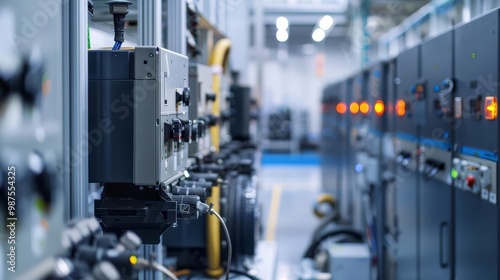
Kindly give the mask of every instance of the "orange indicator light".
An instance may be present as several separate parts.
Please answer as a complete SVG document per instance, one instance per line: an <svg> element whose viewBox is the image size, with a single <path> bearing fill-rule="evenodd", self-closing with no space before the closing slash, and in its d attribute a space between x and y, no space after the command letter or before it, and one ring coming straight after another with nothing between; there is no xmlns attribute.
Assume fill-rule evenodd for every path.
<svg viewBox="0 0 500 280"><path fill-rule="evenodd" d="M406 111L406 104L404 100L397 100L395 108L396 114L401 117L405 115Z"/></svg>
<svg viewBox="0 0 500 280"><path fill-rule="evenodd" d="M353 114L357 114L359 111L359 104L357 102L353 102L351 103L349 108L351 113Z"/></svg>
<svg viewBox="0 0 500 280"><path fill-rule="evenodd" d="M370 109L370 105L365 101L363 101L359 106L359 110L360 110L362 114L366 114L368 113Z"/></svg>
<svg viewBox="0 0 500 280"><path fill-rule="evenodd" d="M383 101L381 100L377 100L374 106L374 110L376 114L376 115L381 116L384 114L385 110L385 106Z"/></svg>
<svg viewBox="0 0 500 280"><path fill-rule="evenodd" d="M347 107L345 103L341 102L336 105L336 109L337 113L342 114L343 114L347 111Z"/></svg>
<svg viewBox="0 0 500 280"><path fill-rule="evenodd" d="M485 119L488 120L494 120L497 118L498 110L497 102L497 98L492 96L489 96L485 98Z"/></svg>

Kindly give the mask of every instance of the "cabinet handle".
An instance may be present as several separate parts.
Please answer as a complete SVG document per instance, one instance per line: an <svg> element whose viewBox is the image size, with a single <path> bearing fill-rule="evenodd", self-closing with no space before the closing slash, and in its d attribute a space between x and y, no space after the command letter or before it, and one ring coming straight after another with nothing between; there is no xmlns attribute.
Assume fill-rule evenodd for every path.
<svg viewBox="0 0 500 280"><path fill-rule="evenodd" d="M441 222L440 227L440 264L441 268L446 268L449 266L448 255L448 251L444 249L449 247L445 244L448 244L445 242L448 242L448 238L445 238L445 233L447 237L448 235L447 231L448 227L448 223L446 222Z"/></svg>

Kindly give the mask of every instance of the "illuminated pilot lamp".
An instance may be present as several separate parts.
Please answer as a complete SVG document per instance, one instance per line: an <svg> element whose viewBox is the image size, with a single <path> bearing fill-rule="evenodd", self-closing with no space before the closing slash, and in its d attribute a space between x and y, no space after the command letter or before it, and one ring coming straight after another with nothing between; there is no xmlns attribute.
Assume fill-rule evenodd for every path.
<svg viewBox="0 0 500 280"><path fill-rule="evenodd" d="M381 100L377 100L374 106L374 110L377 116L382 116L384 114L385 110L385 106L383 101Z"/></svg>
<svg viewBox="0 0 500 280"><path fill-rule="evenodd" d="M365 101L364 101L359 105L359 109L362 114L366 114L368 113L370 109L370 105Z"/></svg>
<svg viewBox="0 0 500 280"><path fill-rule="evenodd" d="M396 104L395 109L397 116L402 117L405 115L406 111L406 103L405 101L400 99L401 100L397 100Z"/></svg>
<svg viewBox="0 0 500 280"><path fill-rule="evenodd" d="M345 114L347 110L347 107L345 103L343 102L341 102L336 105L336 109L337 113L341 114Z"/></svg>
<svg viewBox="0 0 500 280"><path fill-rule="evenodd" d="M353 102L351 103L349 108L351 113L353 114L357 114L359 111L359 104L357 102Z"/></svg>
<svg viewBox="0 0 500 280"><path fill-rule="evenodd" d="M488 120L494 120L497 118L498 110L497 102L497 98L492 96L489 96L485 98L485 119Z"/></svg>

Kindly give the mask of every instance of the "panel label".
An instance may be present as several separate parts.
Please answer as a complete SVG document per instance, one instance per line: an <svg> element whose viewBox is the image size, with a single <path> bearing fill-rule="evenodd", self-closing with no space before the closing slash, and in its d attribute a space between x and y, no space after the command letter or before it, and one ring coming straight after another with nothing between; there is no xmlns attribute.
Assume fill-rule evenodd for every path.
<svg viewBox="0 0 500 280"><path fill-rule="evenodd" d="M494 193L490 193L489 198L489 202L490 202L494 204L498 203L497 202L496 194Z"/></svg>
<svg viewBox="0 0 500 280"><path fill-rule="evenodd" d="M482 189L481 195L482 199L487 200L488 200L490 196L489 195L489 191L485 189Z"/></svg>

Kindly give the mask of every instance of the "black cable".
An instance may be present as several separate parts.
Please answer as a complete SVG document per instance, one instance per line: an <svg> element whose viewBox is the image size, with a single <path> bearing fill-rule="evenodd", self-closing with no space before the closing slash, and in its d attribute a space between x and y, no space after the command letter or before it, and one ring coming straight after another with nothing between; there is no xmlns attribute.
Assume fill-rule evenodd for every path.
<svg viewBox="0 0 500 280"><path fill-rule="evenodd" d="M257 277L249 274L249 273L242 271L232 269L230 270L229 271L229 272L239 275L244 276L252 280L261 280Z"/></svg>
<svg viewBox="0 0 500 280"><path fill-rule="evenodd" d="M333 230L324 234L318 239L316 240L309 246L304 255L304 258L314 258L314 255L317 249L322 242L331 237L334 236L342 234L348 235L355 238L356 239L361 243L363 239L363 235L357 231L349 229L340 229L338 230Z"/></svg>
<svg viewBox="0 0 500 280"><path fill-rule="evenodd" d="M227 227L223 219L222 218L215 210L211 209L210 209L209 213L216 216L220 221L222 225L225 232L228 244L228 253L227 262L226 275L225 279L228 280L229 280L230 269L231 265L232 251L232 246L229 232Z"/></svg>

